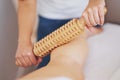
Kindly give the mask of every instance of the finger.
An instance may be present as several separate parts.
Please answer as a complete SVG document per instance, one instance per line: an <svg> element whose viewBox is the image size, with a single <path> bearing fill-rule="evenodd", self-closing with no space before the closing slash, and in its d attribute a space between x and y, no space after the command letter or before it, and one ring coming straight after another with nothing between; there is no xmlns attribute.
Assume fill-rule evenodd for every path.
<svg viewBox="0 0 120 80"><path fill-rule="evenodd" d="M32 65L36 65L37 64L37 60L35 59L34 61L34 58L29 57L30 62L31 60Z"/></svg>
<svg viewBox="0 0 120 80"><path fill-rule="evenodd" d="M101 28L98 29L93 27L90 27L90 31L94 34L96 34L101 33L103 29Z"/></svg>
<svg viewBox="0 0 120 80"><path fill-rule="evenodd" d="M16 60L15 63L18 67L19 65L19 64Z"/></svg>
<svg viewBox="0 0 120 80"><path fill-rule="evenodd" d="M17 61L17 56L15 56L15 65L18 66L19 65Z"/></svg>
<svg viewBox="0 0 120 80"><path fill-rule="evenodd" d="M17 66L22 66L22 64L19 60L18 58L16 61L17 62Z"/></svg>
<svg viewBox="0 0 120 80"><path fill-rule="evenodd" d="M99 7L99 12L100 22L102 26L104 23L104 7L100 6Z"/></svg>
<svg viewBox="0 0 120 80"><path fill-rule="evenodd" d="M94 7L93 10L94 19L96 23L96 24L100 24L100 20L99 16L98 9L97 7Z"/></svg>
<svg viewBox="0 0 120 80"><path fill-rule="evenodd" d="M21 61L22 67L27 67L28 65L25 60L24 56L23 56L19 59L20 63Z"/></svg>
<svg viewBox="0 0 120 80"><path fill-rule="evenodd" d="M25 56L24 59L27 64L27 66L31 66L32 64L32 63L28 56Z"/></svg>
<svg viewBox="0 0 120 80"><path fill-rule="evenodd" d="M87 13L85 13L87 12L83 13L83 17L87 26L88 28L88 26L92 26L89 20Z"/></svg>
<svg viewBox="0 0 120 80"><path fill-rule="evenodd" d="M36 59L35 55L31 54L29 54L29 59L32 63L34 65L38 64L37 63L37 57Z"/></svg>
<svg viewBox="0 0 120 80"><path fill-rule="evenodd" d="M92 9L88 9L88 17L90 22L92 26L96 25L96 23L94 19L93 10Z"/></svg>

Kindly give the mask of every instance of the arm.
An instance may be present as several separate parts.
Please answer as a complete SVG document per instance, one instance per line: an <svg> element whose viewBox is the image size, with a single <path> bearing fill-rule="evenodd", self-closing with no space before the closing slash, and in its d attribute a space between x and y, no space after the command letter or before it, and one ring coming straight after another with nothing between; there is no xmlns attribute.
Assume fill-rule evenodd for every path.
<svg viewBox="0 0 120 80"><path fill-rule="evenodd" d="M18 46L16 54L16 65L19 66L27 67L32 65L35 64L33 65L37 64L37 60L32 51L32 47L33 47L31 40L32 30L33 32L33 27L35 23L36 17L36 0L18 0L18 28L19 26L18 30L19 28L18 32L19 30L18 39Z"/></svg>
<svg viewBox="0 0 120 80"><path fill-rule="evenodd" d="M19 40L18 38L19 42L22 42L31 43L31 37L33 29L34 23L35 25L35 19L36 21L35 17L36 19L36 0L19 0L18 15L18 19L19 33Z"/></svg>

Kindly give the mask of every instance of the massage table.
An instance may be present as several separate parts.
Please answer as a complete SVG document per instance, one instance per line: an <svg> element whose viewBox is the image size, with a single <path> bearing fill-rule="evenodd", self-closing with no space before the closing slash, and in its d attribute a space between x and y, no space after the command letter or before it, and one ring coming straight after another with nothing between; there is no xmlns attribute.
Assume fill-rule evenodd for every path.
<svg viewBox="0 0 120 80"><path fill-rule="evenodd" d="M86 67L84 68L85 80L120 80L120 25L110 23L106 23L103 28L104 28L104 29L103 33L100 34L92 37L88 39L89 47L90 47L90 51L87 62L86 63Z"/></svg>

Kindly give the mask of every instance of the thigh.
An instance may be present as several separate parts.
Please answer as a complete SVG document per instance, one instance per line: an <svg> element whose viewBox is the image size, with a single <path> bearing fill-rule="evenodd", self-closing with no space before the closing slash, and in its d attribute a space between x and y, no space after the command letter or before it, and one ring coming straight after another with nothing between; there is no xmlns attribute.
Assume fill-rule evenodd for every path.
<svg viewBox="0 0 120 80"><path fill-rule="evenodd" d="M35 71L20 79L21 80L57 80L57 79L61 80L65 79L63 80L83 80L83 73L81 69L81 67L76 67L76 65L75 65L70 62L70 65L67 65L67 66L60 63L59 62L57 57L54 58L57 58L55 62L54 60L49 63L51 64L49 64L45 67L42 68ZM69 43L57 48L56 49L52 51L52 53L51 57L62 53L65 53L62 55L65 56L63 55L65 54L69 54L71 56L80 54L82 57L80 58L83 58L84 50L86 51L86 44L87 46L86 40L81 38L81 36L78 37L74 40ZM65 60L69 57L64 57L65 58ZM62 59L64 58L60 57L58 58ZM66 64L65 62L64 64Z"/></svg>
<svg viewBox="0 0 120 80"><path fill-rule="evenodd" d="M63 45L53 50L51 55L57 55L57 54L61 54L61 55L71 55L72 56L72 55L82 55L82 52L83 54L88 52L88 44L86 39L87 39L82 37L82 34L73 40L74 40L68 43ZM56 53L58 53L56 54Z"/></svg>
<svg viewBox="0 0 120 80"><path fill-rule="evenodd" d="M68 67L64 66L60 64L56 65L57 64L48 64L48 65L42 68L30 73L30 74L27 75L17 80L83 80L83 74L82 70L78 72L77 73L78 69L76 72L76 70L72 68L72 69Z"/></svg>

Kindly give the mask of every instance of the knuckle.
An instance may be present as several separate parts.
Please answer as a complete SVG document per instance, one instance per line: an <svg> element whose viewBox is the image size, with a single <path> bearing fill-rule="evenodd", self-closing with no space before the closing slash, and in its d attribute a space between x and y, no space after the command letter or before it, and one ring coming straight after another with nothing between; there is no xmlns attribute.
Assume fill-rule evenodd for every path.
<svg viewBox="0 0 120 80"><path fill-rule="evenodd" d="M18 55L17 58L18 59L22 57L21 55Z"/></svg>
<svg viewBox="0 0 120 80"><path fill-rule="evenodd" d="M88 12L89 13L91 13L91 9L89 7Z"/></svg>
<svg viewBox="0 0 120 80"><path fill-rule="evenodd" d="M86 16L87 13L85 12L84 11L83 16Z"/></svg>
<svg viewBox="0 0 120 80"><path fill-rule="evenodd" d="M103 8L103 5L99 4L101 5L98 5L98 8Z"/></svg>
<svg viewBox="0 0 120 80"><path fill-rule="evenodd" d="M32 57L32 54L27 54L28 57Z"/></svg>
<svg viewBox="0 0 120 80"><path fill-rule="evenodd" d="M91 8L88 8L88 11L91 11Z"/></svg>
<svg viewBox="0 0 120 80"><path fill-rule="evenodd" d="M21 56L24 57L28 56L27 53L22 53Z"/></svg>
<svg viewBox="0 0 120 80"><path fill-rule="evenodd" d="M96 10L97 10L97 7L96 6L91 9Z"/></svg>

